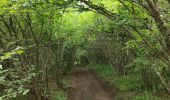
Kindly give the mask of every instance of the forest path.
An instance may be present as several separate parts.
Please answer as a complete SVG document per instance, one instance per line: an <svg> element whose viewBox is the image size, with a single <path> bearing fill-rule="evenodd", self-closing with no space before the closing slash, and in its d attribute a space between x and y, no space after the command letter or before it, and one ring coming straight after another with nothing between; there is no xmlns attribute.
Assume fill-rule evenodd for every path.
<svg viewBox="0 0 170 100"><path fill-rule="evenodd" d="M105 84L100 79L96 77L97 76L85 68L75 68L77 69L73 71L73 72L69 77L70 83L71 81L70 91L68 95L68 100L114 100L115 93L114 90Z"/></svg>

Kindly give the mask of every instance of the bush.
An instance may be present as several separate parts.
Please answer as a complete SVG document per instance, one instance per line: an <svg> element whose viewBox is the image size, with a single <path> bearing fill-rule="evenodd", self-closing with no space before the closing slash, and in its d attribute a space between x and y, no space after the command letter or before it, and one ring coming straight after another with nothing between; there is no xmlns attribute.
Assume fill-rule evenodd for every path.
<svg viewBox="0 0 170 100"><path fill-rule="evenodd" d="M105 65L91 65L93 66L89 66L88 68L94 71L95 71L98 76L103 78L105 81L109 82L110 85L114 85L119 91L117 92L121 92L116 96L116 100L122 100L122 98L125 98L127 100L168 100L166 96L161 96L159 97L155 95L154 96L152 92L148 92L143 89L144 83L143 85L142 78L142 77L140 73L138 72L132 72L126 75L122 76L117 75L114 71L111 66Z"/></svg>
<svg viewBox="0 0 170 100"><path fill-rule="evenodd" d="M52 100L67 100L67 96L64 91L60 90L58 91L56 91L52 93L53 95L52 96Z"/></svg>

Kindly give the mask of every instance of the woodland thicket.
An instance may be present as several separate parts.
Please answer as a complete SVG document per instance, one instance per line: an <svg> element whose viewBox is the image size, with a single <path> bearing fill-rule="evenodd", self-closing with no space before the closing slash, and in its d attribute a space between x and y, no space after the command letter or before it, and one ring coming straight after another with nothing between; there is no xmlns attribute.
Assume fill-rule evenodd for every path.
<svg viewBox="0 0 170 100"><path fill-rule="evenodd" d="M133 81L136 83L130 91L136 90L140 91L165 91L166 94L170 93L170 12L170 0L0 0L0 100L8 100L12 98L25 97L32 97L38 100L51 100L52 94L51 83L55 83L58 89L63 89L65 81L63 83L64 76L68 74L75 65L82 65L92 66L97 64L106 65L110 65L111 69L119 76L124 76L133 75L130 77L135 77Z"/></svg>

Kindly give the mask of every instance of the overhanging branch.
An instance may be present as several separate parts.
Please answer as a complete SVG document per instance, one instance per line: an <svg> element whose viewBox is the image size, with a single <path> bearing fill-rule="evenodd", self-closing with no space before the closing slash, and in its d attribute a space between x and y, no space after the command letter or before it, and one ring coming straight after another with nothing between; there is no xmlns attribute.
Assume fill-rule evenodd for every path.
<svg viewBox="0 0 170 100"><path fill-rule="evenodd" d="M77 0L81 2L82 2L88 6L89 6L89 8L93 9L100 14L101 14L113 20L116 19L117 15L117 14L112 12L108 10L103 7L93 4L91 1L83 0Z"/></svg>

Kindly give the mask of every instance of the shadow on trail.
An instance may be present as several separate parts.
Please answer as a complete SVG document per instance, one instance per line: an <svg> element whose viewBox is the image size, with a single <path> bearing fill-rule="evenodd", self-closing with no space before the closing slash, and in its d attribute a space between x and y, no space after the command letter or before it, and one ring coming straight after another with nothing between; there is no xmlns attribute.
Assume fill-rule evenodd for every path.
<svg viewBox="0 0 170 100"><path fill-rule="evenodd" d="M70 76L69 79L71 83L69 95L68 93L68 99L71 100L114 100L115 92L115 90L111 88L107 87L109 86L104 86L107 84L103 84L103 82L98 78L97 78L95 74L90 71L89 71L85 68L76 68Z"/></svg>

